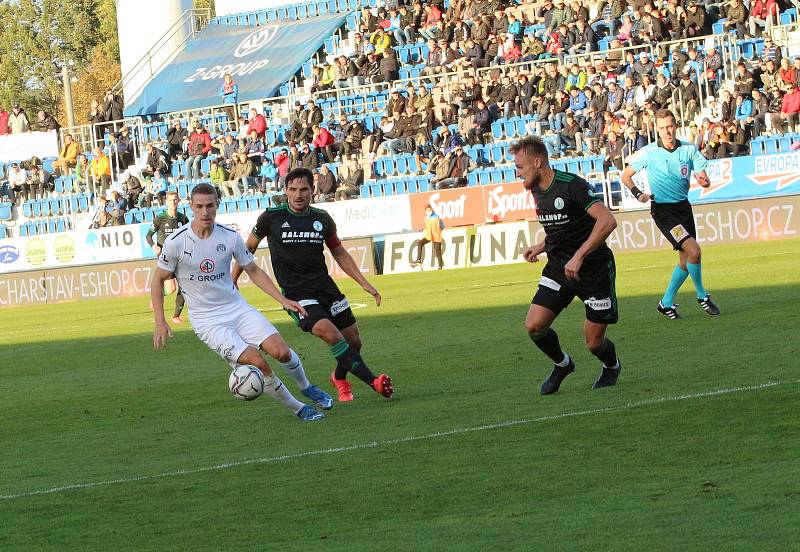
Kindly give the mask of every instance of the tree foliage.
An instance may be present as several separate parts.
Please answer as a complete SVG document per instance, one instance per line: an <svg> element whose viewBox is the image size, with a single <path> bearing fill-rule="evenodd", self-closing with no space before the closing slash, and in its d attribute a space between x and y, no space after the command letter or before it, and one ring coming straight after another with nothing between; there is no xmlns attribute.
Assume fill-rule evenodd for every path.
<svg viewBox="0 0 800 552"><path fill-rule="evenodd" d="M17 101L30 113L42 108L64 121L63 90L60 75L63 66L69 63L79 78L87 79L86 86L99 82L105 83L115 75L119 79L119 50L116 21L116 9L114 0L19 0L0 3L0 21L4 22L0 30L0 72L3 76L0 86L0 106L7 106Z"/></svg>
<svg viewBox="0 0 800 552"><path fill-rule="evenodd" d="M211 11L211 16L213 17L216 15L215 10L215 4L214 0L193 0L193 4L195 8L200 9L205 8L209 8Z"/></svg>

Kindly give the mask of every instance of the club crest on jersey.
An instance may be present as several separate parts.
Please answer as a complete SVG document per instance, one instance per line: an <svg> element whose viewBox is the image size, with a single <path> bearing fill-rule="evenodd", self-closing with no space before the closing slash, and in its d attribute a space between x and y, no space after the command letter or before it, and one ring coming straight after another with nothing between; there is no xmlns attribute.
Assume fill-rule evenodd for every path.
<svg viewBox="0 0 800 552"><path fill-rule="evenodd" d="M322 223L319 221L314 221L313 226L314 230L318 231L318 232L322 231L323 227Z"/></svg>
<svg viewBox="0 0 800 552"><path fill-rule="evenodd" d="M558 210L560 210L564 208L564 201L561 197L557 197L554 201L554 207Z"/></svg>
<svg viewBox="0 0 800 552"><path fill-rule="evenodd" d="M209 259L204 259L200 262L199 267L200 271L207 274L214 272L215 268L215 264L213 260Z"/></svg>
<svg viewBox="0 0 800 552"><path fill-rule="evenodd" d="M223 244L218 244L216 248L216 251L219 252L225 252L226 250L226 246Z"/></svg>
<svg viewBox="0 0 800 552"><path fill-rule="evenodd" d="M690 170L688 165L686 164L681 164L680 169L681 178L688 179Z"/></svg>

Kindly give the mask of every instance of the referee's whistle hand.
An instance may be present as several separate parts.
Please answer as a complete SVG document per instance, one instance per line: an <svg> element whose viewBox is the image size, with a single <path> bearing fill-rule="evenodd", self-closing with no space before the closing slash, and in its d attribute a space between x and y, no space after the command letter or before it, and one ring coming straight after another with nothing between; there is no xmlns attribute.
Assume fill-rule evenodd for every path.
<svg viewBox="0 0 800 552"><path fill-rule="evenodd" d="M642 203L646 203L651 200L651 195L649 194L643 193L638 196L638 200Z"/></svg>

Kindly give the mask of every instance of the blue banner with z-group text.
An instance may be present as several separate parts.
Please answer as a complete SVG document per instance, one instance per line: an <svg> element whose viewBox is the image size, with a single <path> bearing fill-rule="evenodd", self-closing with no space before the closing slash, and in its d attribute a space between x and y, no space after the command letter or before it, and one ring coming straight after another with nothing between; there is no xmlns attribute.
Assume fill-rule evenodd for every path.
<svg viewBox="0 0 800 552"><path fill-rule="evenodd" d="M700 203L781 195L800 194L800 151L764 155L730 158L710 161L707 170L711 183L709 188L701 188L693 178L689 192L690 203Z"/></svg>
<svg viewBox="0 0 800 552"><path fill-rule="evenodd" d="M245 26L209 25L190 41L186 48L145 86L142 92L125 110L126 117L200 108L223 103L219 93L225 73L230 73L238 89L238 103L276 96L280 87L294 76L302 66L344 22L347 14L333 14L289 22L289 21L255 27Z"/></svg>

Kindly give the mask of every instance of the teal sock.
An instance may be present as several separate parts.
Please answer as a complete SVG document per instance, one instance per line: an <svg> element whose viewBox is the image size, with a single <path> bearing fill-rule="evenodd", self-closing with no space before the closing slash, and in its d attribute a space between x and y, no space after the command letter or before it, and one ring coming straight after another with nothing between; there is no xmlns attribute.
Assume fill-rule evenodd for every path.
<svg viewBox="0 0 800 552"><path fill-rule="evenodd" d="M667 288L663 296L661 303L664 307L671 307L674 303L676 294L690 273L684 270L680 266L676 266L673 271Z"/></svg>
<svg viewBox="0 0 800 552"><path fill-rule="evenodd" d="M703 285L702 281L702 277L701 264L699 263L697 264L687 263L687 269L696 289L697 297L701 299L706 297L707 294Z"/></svg>

